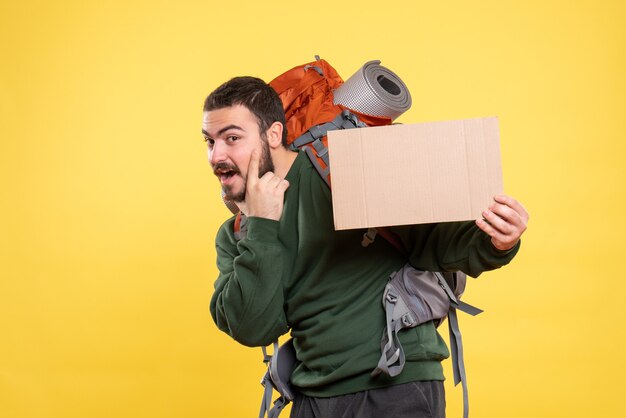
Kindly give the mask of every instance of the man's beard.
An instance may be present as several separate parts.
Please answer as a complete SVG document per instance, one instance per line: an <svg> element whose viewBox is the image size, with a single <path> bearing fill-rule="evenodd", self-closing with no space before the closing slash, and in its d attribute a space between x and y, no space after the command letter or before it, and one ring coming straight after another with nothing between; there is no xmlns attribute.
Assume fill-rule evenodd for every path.
<svg viewBox="0 0 626 418"><path fill-rule="evenodd" d="M268 172L274 172L274 165L270 153L269 145L266 139L261 139L262 147L259 165L259 178ZM224 197L229 200L236 202L241 202L245 201L247 181L247 176L242 176L243 180L243 186L239 193L233 194L232 187L231 185L223 185L222 189L224 193ZM214 170L219 169L230 169L237 175L241 175L240 169L234 165L226 163L217 163L213 168Z"/></svg>

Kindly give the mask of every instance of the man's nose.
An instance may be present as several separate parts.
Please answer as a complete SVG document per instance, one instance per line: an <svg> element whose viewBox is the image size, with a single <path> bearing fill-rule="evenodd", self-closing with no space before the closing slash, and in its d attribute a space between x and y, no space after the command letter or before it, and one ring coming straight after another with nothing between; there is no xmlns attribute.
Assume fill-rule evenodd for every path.
<svg viewBox="0 0 626 418"><path fill-rule="evenodd" d="M218 141L214 141L213 147L208 149L208 156L209 162L213 165L217 163L225 160L225 155L224 148Z"/></svg>

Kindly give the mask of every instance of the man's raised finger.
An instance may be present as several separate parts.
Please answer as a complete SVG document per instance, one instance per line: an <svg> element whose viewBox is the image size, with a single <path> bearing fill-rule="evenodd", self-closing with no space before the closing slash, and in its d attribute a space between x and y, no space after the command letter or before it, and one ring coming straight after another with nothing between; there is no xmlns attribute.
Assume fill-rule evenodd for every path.
<svg viewBox="0 0 626 418"><path fill-rule="evenodd" d="M247 185L253 184L257 182L259 178L259 154L258 150L254 150L251 155L248 168L247 179Z"/></svg>

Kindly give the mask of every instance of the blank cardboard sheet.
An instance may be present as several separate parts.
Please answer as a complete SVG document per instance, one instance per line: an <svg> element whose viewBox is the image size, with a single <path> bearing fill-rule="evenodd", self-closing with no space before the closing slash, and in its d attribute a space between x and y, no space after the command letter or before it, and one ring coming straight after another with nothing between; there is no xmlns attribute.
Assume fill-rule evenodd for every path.
<svg viewBox="0 0 626 418"><path fill-rule="evenodd" d="M336 230L385 226L469 220L478 218L496 194L500 194L503 190L498 121L496 117L331 131L328 133L334 219Z"/></svg>

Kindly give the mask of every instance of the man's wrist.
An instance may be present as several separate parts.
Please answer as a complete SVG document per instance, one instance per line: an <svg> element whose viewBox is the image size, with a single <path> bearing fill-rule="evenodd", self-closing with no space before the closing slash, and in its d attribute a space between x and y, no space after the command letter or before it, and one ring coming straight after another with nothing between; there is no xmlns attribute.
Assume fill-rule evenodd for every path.
<svg viewBox="0 0 626 418"><path fill-rule="evenodd" d="M252 240L271 241L277 239L278 235L279 223L278 221L262 217L250 216L247 221L247 238Z"/></svg>

